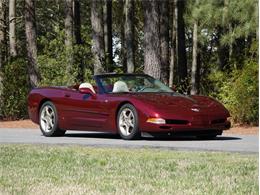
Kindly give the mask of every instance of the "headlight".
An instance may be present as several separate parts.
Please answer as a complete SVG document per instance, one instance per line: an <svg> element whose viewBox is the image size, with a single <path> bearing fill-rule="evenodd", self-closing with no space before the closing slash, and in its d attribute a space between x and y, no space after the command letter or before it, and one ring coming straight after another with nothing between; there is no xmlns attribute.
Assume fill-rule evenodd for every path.
<svg viewBox="0 0 260 195"><path fill-rule="evenodd" d="M164 119L160 118L148 118L146 122L150 123L159 124L166 124L166 121Z"/></svg>

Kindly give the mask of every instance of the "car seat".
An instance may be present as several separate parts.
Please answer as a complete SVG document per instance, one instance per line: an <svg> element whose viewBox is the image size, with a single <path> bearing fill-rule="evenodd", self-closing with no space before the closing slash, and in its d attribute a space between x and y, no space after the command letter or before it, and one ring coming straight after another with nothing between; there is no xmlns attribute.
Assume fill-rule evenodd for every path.
<svg viewBox="0 0 260 195"><path fill-rule="evenodd" d="M93 87L90 83L82 83L81 85L80 83L79 89L82 88L90 88L88 89L92 90L93 93L96 93Z"/></svg>
<svg viewBox="0 0 260 195"><path fill-rule="evenodd" d="M122 81L118 81L114 83L113 90L112 92L116 92L114 93L119 92L129 92L129 90L126 83Z"/></svg>

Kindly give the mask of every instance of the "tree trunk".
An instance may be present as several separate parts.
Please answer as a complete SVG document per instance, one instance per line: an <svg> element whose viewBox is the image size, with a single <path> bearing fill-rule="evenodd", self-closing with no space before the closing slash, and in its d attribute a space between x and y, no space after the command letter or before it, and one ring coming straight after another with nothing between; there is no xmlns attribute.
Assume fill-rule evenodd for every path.
<svg viewBox="0 0 260 195"><path fill-rule="evenodd" d="M199 71L197 66L198 54L198 23L199 22L195 21L193 27L193 40L192 57L192 62L191 79L191 95L196 95L198 92L199 82L198 84L197 77L198 71Z"/></svg>
<svg viewBox="0 0 260 195"><path fill-rule="evenodd" d="M16 37L16 0L9 0L9 36L10 52L10 56L13 57L17 56Z"/></svg>
<svg viewBox="0 0 260 195"><path fill-rule="evenodd" d="M220 43L221 37L229 32L230 29L231 31L232 24L227 26L226 21L228 18L228 0L223 0L225 1L220 3L222 4L223 2L223 7L222 24L216 27L218 32L217 31L218 36L217 43L217 51L218 55L219 69L223 71L224 70L229 67L228 66L229 59L231 56L232 50L231 52L228 45L224 45Z"/></svg>
<svg viewBox="0 0 260 195"><path fill-rule="evenodd" d="M104 40L103 21L103 16L102 11L103 13L102 6L102 1L100 1L92 0L91 7L91 15L92 35L92 42L93 40L92 47L92 51L94 59L94 74L98 74L104 72L105 63L105 59Z"/></svg>
<svg viewBox="0 0 260 195"><path fill-rule="evenodd" d="M177 66L178 78L178 83L181 84L184 82L187 77L187 60L186 55L185 36L185 29L184 18L185 1L181 0L177 0L177 62L178 68Z"/></svg>
<svg viewBox="0 0 260 195"><path fill-rule="evenodd" d="M73 14L74 18L73 16L74 22L74 33L76 45L77 44L79 45L82 44L81 33L81 20L80 11L81 13L80 5L80 1L78 0L74 0L74 9Z"/></svg>
<svg viewBox="0 0 260 195"><path fill-rule="evenodd" d="M6 62L8 58L9 54L8 47L8 34L7 32L8 26L7 22L8 23L7 19L8 17L8 12L9 12L7 8L8 8L7 1L8 0L3 0L4 4L4 19L3 23L4 27L3 25L4 29L3 27L4 33L4 39L3 44L4 42L4 47L3 52L4 52L3 56L4 62Z"/></svg>
<svg viewBox="0 0 260 195"><path fill-rule="evenodd" d="M0 0L0 71L3 66L4 62L4 50L5 42L4 44L5 34L5 14L4 16L5 10L5 4L4 0Z"/></svg>
<svg viewBox="0 0 260 195"><path fill-rule="evenodd" d="M150 0L150 1L146 0L148 1L143 1L144 13L144 73L145 73L157 79L160 79L161 73L160 51L159 27L159 7L158 3L160 2Z"/></svg>
<svg viewBox="0 0 260 195"><path fill-rule="evenodd" d="M162 65L161 72L161 80L166 84L168 84L169 78L169 1L167 0L163 0L165 1L161 1L159 5L160 11L160 41L161 59L161 67Z"/></svg>
<svg viewBox="0 0 260 195"><path fill-rule="evenodd" d="M239 69L243 67L243 62L245 61L246 55L245 57L246 45L245 39L243 36L242 38L238 38L234 40L234 43L229 46L229 50L231 58L231 59L235 59L234 66L235 69ZM230 68L229 66L228 68Z"/></svg>
<svg viewBox="0 0 260 195"><path fill-rule="evenodd" d="M72 69L73 65L73 55L72 51L73 43L73 0L65 0L65 45L67 53L67 74L71 74ZM70 82L69 80L68 82Z"/></svg>
<svg viewBox="0 0 260 195"><path fill-rule="evenodd" d="M124 27L125 39L124 47L126 50L126 54L127 72L129 73L133 73L134 71L135 65L134 46L134 0L125 0L124 12L125 18L125 23Z"/></svg>
<svg viewBox="0 0 260 195"><path fill-rule="evenodd" d="M74 31L75 41L76 45L80 45L82 44L81 33L81 20L80 11L81 13L80 6L80 1L78 0L74 0L74 18L73 16L74 22ZM81 82L83 82L84 78L84 66L82 61L81 56L79 56L74 60L77 62L74 62L78 65L78 69L77 80L79 80Z"/></svg>
<svg viewBox="0 0 260 195"><path fill-rule="evenodd" d="M217 29L217 48L218 60L219 70L224 71L227 67L228 69L229 52L229 47L226 45L222 45L220 41L222 36L227 33L227 29L225 29L220 26L218 26Z"/></svg>
<svg viewBox="0 0 260 195"><path fill-rule="evenodd" d="M120 27L120 39L121 43L120 56L120 60L122 64L123 70L125 72L127 72L127 65L126 56L125 39L125 35L124 22L121 22ZM121 17L119 18L125 18L124 7L124 2L123 0L118 2L121 4L119 4L121 9L120 14Z"/></svg>
<svg viewBox="0 0 260 195"><path fill-rule="evenodd" d="M36 35L36 29L35 10L34 1L32 0L25 0L25 26L27 45L28 65L28 69L30 84L32 88L37 86L39 82L40 78L37 65L37 54Z"/></svg>
<svg viewBox="0 0 260 195"><path fill-rule="evenodd" d="M112 70L113 60L112 40L112 0L105 0L104 5L104 10L103 8L104 13L103 18L104 16L104 40L105 48L106 66L106 71L110 72Z"/></svg>
<svg viewBox="0 0 260 195"><path fill-rule="evenodd" d="M173 85L174 75L174 71L176 64L176 30L177 20L176 22L177 16L177 8L176 3L174 0L172 3L172 23L171 40L171 60L170 65L169 82L169 86L172 87Z"/></svg>

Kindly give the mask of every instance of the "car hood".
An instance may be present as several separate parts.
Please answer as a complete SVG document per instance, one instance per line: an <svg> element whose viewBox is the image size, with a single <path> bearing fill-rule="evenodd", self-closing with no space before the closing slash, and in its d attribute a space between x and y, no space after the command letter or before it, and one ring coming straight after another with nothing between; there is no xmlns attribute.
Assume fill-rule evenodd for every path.
<svg viewBox="0 0 260 195"><path fill-rule="evenodd" d="M186 107L190 107L194 105L202 105L204 106L209 104L209 102L205 102L197 100L196 97L181 95L180 94L176 95L173 93L158 94L156 93L144 93L140 94L134 94L133 96L138 99L144 101L153 105L160 106L164 106L162 105L169 106L178 106L182 105Z"/></svg>
<svg viewBox="0 0 260 195"><path fill-rule="evenodd" d="M180 109L183 111L194 112L194 109L200 111L200 113L204 111L208 113L209 111L220 112L228 112L224 107L224 106L212 98L204 96L187 96L176 93L142 93L138 94L133 94L132 96L153 107L157 110L162 110L166 111L166 110L170 111Z"/></svg>

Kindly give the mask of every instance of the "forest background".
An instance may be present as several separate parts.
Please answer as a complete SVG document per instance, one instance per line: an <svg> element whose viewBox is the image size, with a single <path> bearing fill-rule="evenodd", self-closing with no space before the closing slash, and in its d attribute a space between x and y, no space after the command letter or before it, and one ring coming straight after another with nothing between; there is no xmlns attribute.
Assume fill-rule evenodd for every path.
<svg viewBox="0 0 260 195"><path fill-rule="evenodd" d="M47 0L0 0L0 120L12 120L28 118L27 107L27 95L33 87L55 85L70 85L88 80L92 75L105 72L130 73L146 73L160 80L171 87L175 86L177 91L186 94L197 94L210 96L216 98L226 106L231 112L233 123L257 125L259 119L258 42L258 1L254 0L147 0Z"/></svg>

